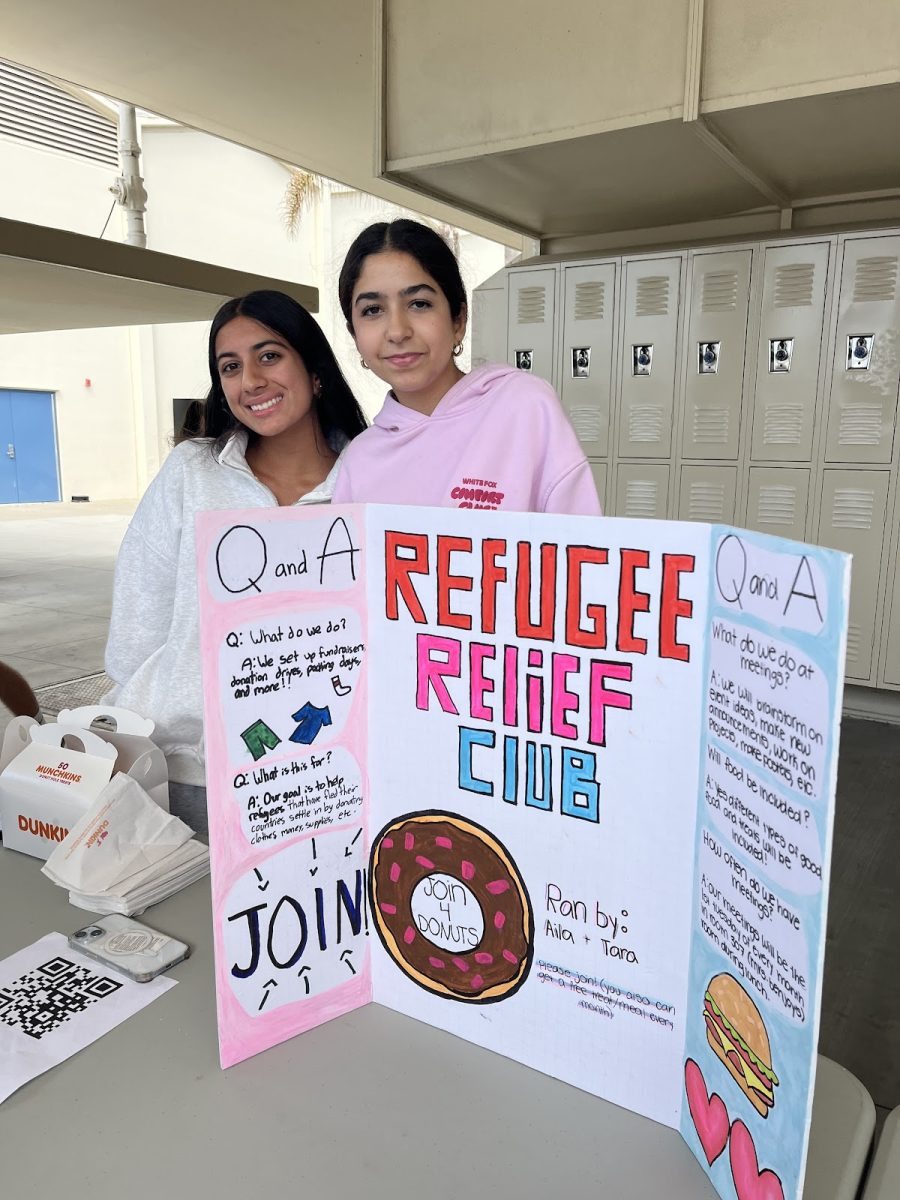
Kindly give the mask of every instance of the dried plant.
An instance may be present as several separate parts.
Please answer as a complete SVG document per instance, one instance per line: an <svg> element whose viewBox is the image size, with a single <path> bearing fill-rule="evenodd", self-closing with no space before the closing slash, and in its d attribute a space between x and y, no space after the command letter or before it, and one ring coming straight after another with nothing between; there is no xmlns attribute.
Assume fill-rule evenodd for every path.
<svg viewBox="0 0 900 1200"><path fill-rule="evenodd" d="M290 237L295 238L299 231L301 219L305 209L322 191L323 181L320 176L298 169L292 169L286 188L282 204L282 213Z"/></svg>

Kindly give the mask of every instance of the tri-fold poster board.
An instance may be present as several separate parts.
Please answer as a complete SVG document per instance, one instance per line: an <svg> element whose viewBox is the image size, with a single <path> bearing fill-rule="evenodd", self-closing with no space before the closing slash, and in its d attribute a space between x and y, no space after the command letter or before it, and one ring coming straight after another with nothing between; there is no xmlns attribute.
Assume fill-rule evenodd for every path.
<svg viewBox="0 0 900 1200"><path fill-rule="evenodd" d="M801 1196L816 1058L849 582L847 556L741 530L711 525L368 505L206 513L197 520L220 1054L225 1067L373 1000L680 1130L721 1196L743 1200Z"/></svg>

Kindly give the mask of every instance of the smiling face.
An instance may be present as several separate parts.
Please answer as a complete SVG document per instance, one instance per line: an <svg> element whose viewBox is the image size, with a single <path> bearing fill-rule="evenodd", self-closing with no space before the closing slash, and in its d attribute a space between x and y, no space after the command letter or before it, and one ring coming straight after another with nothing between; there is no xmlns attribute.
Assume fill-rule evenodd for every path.
<svg viewBox="0 0 900 1200"><path fill-rule="evenodd" d="M223 326L216 337L215 352L220 382L229 408L236 419L253 433L268 438L293 430L304 422L316 422L314 397L318 390L318 381L309 373L298 352L276 333L251 318L238 316Z"/></svg>
<svg viewBox="0 0 900 1200"><path fill-rule="evenodd" d="M466 325L465 310L454 320L446 297L435 279L408 253L387 250L366 257L353 292L351 315L353 336L360 354L374 373L391 387L398 401L423 413L430 414L443 396L461 376L453 357L453 348L464 336Z"/></svg>

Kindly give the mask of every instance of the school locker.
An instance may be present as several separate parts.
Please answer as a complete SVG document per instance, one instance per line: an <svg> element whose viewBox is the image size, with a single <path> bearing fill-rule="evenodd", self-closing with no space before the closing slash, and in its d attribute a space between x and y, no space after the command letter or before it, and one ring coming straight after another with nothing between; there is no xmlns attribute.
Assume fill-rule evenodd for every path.
<svg viewBox="0 0 900 1200"><path fill-rule="evenodd" d="M753 406L751 456L754 460L809 462L811 458L819 381L819 366L823 333L829 251L829 242L768 246L764 250L762 303Z"/></svg>
<svg viewBox="0 0 900 1200"><path fill-rule="evenodd" d="M749 469L748 494L745 524L752 530L801 541L806 539L807 519L809 504L810 470L806 468L757 467Z"/></svg>
<svg viewBox="0 0 900 1200"><path fill-rule="evenodd" d="M826 450L826 461L887 464L891 461L900 373L900 290L897 285L900 262L900 237L870 237L848 240L844 243L832 375Z"/></svg>
<svg viewBox="0 0 900 1200"><path fill-rule="evenodd" d="M620 456L638 458L669 458L671 451L677 370L676 347L678 327L681 257L632 260L625 265L625 306L622 347L620 355L621 395L618 448Z"/></svg>
<svg viewBox="0 0 900 1200"><path fill-rule="evenodd" d="M560 397L586 455L603 458L608 454L609 426L611 405L616 307L616 263L604 263L589 266L567 267L563 274L563 330Z"/></svg>
<svg viewBox="0 0 900 1200"><path fill-rule="evenodd" d="M557 272L553 266L512 271L509 278L509 290L507 344L507 359L512 365L525 372L537 375L555 385L553 360L555 325L555 295Z"/></svg>
<svg viewBox="0 0 900 1200"><path fill-rule="evenodd" d="M608 471L606 462L599 462L595 460L588 460L589 466L591 470L603 513L606 513L608 508L607 495L607 477Z"/></svg>
<svg viewBox="0 0 900 1200"><path fill-rule="evenodd" d="M716 523L733 523L735 519L735 501L737 486L737 468L732 466L703 466L683 465L681 469L678 516L682 520Z"/></svg>
<svg viewBox="0 0 900 1200"><path fill-rule="evenodd" d="M737 460L738 454L752 252L748 249L692 255L688 327L683 360L685 373L682 458Z"/></svg>
<svg viewBox="0 0 900 1200"><path fill-rule="evenodd" d="M651 519L664 519L668 512L668 498L669 466L665 464L647 464L619 463L616 482L616 503L613 515L625 517Z"/></svg>
<svg viewBox="0 0 900 1200"><path fill-rule="evenodd" d="M875 621L879 580L884 544L889 544L889 538L885 539L886 510L890 471L826 469L823 473L822 496L817 543L853 554L846 666L848 680L868 682L873 674L873 651L876 633Z"/></svg>

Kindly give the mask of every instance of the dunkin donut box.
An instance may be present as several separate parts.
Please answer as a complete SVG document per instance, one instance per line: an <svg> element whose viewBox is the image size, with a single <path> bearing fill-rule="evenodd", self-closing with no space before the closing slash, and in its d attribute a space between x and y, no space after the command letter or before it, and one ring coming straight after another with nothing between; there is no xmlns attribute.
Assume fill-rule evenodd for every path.
<svg viewBox="0 0 900 1200"><path fill-rule="evenodd" d="M89 706L60 712L57 723L42 725L26 717L15 718L8 726L0 753L0 825L5 846L46 860L76 822L90 808L114 774L122 771L136 780L159 806L168 812L168 780L164 754L150 739L154 723L128 710L106 706Z"/></svg>

